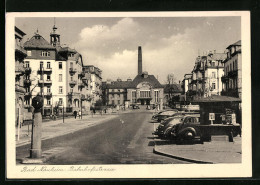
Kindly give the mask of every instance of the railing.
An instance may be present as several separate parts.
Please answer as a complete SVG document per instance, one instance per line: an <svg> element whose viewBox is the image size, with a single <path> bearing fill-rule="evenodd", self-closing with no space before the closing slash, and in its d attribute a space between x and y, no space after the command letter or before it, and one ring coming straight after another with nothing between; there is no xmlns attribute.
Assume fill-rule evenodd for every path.
<svg viewBox="0 0 260 185"><path fill-rule="evenodd" d="M25 73L31 73L31 67L25 67Z"/></svg>
<svg viewBox="0 0 260 185"><path fill-rule="evenodd" d="M45 91L44 96L49 97L53 96L52 95L52 93L50 92L46 92Z"/></svg>
<svg viewBox="0 0 260 185"><path fill-rule="evenodd" d="M25 92L25 96L31 96L32 95L31 92Z"/></svg>
<svg viewBox="0 0 260 185"><path fill-rule="evenodd" d="M74 73L78 70L75 68L69 68L69 72L72 73Z"/></svg>
<svg viewBox="0 0 260 185"><path fill-rule="evenodd" d="M73 80L68 83L71 85L76 85L76 81Z"/></svg>
<svg viewBox="0 0 260 185"><path fill-rule="evenodd" d="M29 79L25 79L24 81L24 85L30 86L31 84L31 80Z"/></svg>
<svg viewBox="0 0 260 185"><path fill-rule="evenodd" d="M234 77L237 76L238 71L237 70L233 70L233 71L228 72L228 76L230 77Z"/></svg>
<svg viewBox="0 0 260 185"><path fill-rule="evenodd" d="M38 71L39 73L44 72L52 72L52 68L39 68Z"/></svg>
<svg viewBox="0 0 260 185"><path fill-rule="evenodd" d="M39 80L38 83L40 84L44 83L45 84L52 84L52 80Z"/></svg>

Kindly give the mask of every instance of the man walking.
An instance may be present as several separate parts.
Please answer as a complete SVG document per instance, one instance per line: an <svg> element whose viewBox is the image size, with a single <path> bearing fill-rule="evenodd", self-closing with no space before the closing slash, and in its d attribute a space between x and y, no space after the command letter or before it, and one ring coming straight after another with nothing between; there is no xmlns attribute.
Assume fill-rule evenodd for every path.
<svg viewBox="0 0 260 185"><path fill-rule="evenodd" d="M76 120L77 115L77 111L76 110L73 112L75 118Z"/></svg>

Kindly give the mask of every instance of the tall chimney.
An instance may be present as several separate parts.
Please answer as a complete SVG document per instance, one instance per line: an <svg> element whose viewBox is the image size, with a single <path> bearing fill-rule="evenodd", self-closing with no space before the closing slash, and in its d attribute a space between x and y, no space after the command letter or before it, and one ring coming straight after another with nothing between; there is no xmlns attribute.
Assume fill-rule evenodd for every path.
<svg viewBox="0 0 260 185"><path fill-rule="evenodd" d="M142 50L140 45L138 48L138 75L142 75Z"/></svg>

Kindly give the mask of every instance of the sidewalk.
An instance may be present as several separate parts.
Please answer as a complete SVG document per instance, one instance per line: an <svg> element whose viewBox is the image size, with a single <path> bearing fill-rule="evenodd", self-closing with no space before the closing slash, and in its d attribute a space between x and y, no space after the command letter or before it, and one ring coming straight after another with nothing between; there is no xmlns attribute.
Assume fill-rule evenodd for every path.
<svg viewBox="0 0 260 185"><path fill-rule="evenodd" d="M82 120L77 117L77 119L73 118L68 118L64 119L64 124L62 119L53 121L43 122L42 125L42 140L45 140L51 138L57 137L59 136L68 134L82 129L100 124L108 120L110 120L118 116L119 114L103 114L102 116L99 114L97 114L92 117L92 115L83 115L83 116ZM27 124L20 129L19 140L18 142L17 139L17 126L16 129L16 147L22 146L31 143L31 133L32 125L29 125L29 130ZM120 113L120 114L124 113L126 113L129 111L125 111Z"/></svg>
<svg viewBox="0 0 260 185"><path fill-rule="evenodd" d="M202 144L198 142L182 144L178 144L174 141L167 141L158 139L154 139L155 144L154 149L154 153L187 161L197 163L242 163L241 137L238 136L234 138L234 142L229 142L225 136L218 136L210 142L205 142Z"/></svg>

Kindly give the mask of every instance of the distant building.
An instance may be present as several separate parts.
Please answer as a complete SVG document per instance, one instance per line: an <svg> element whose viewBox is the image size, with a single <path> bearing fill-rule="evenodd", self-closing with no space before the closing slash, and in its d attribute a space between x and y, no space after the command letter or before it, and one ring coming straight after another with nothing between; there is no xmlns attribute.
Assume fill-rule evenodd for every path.
<svg viewBox="0 0 260 185"><path fill-rule="evenodd" d="M15 72L15 117L16 125L18 125L18 121L19 119L21 124L23 122L24 110L24 97L26 90L25 92L24 83L24 75L26 71L24 67L24 59L27 55L26 52L23 47L23 39L24 35L27 35L25 33L15 26Z"/></svg>
<svg viewBox="0 0 260 185"><path fill-rule="evenodd" d="M102 70L99 69L99 68L92 65L87 65L82 67L84 72L89 74L90 78L89 83L89 88L91 92L88 94L91 94L91 102L92 106L99 100L101 100L102 92Z"/></svg>
<svg viewBox="0 0 260 185"><path fill-rule="evenodd" d="M224 53L215 53L210 52L207 56L200 56L196 58L195 64L192 73L192 78L188 88L189 89L186 94L188 96L192 98L201 97L207 97L213 95L221 95L222 87L222 83L221 78L224 74L224 67L223 62L226 58L226 54Z"/></svg>
<svg viewBox="0 0 260 185"><path fill-rule="evenodd" d="M228 52L227 51L227 56L226 60L223 61L224 65L225 73L223 77L222 78L223 88L222 95L237 97L241 98L242 90L242 66L241 47L241 40L240 40L235 43L228 46L227 48Z"/></svg>
<svg viewBox="0 0 260 185"><path fill-rule="evenodd" d="M186 74L185 73L184 78L182 82L182 85L183 93L185 93L189 90L191 89L189 89L189 85L191 82L192 78L192 74Z"/></svg>
<svg viewBox="0 0 260 185"><path fill-rule="evenodd" d="M140 45L138 48L138 74L133 80L129 79L127 81L123 81L120 79L114 82L110 82L106 83L105 90L106 94L107 104L110 105L124 105L127 107L132 104L147 105L159 105L162 109L162 105L164 96L163 87L160 83L155 77L154 75L149 75L148 72L142 72L142 51Z"/></svg>

